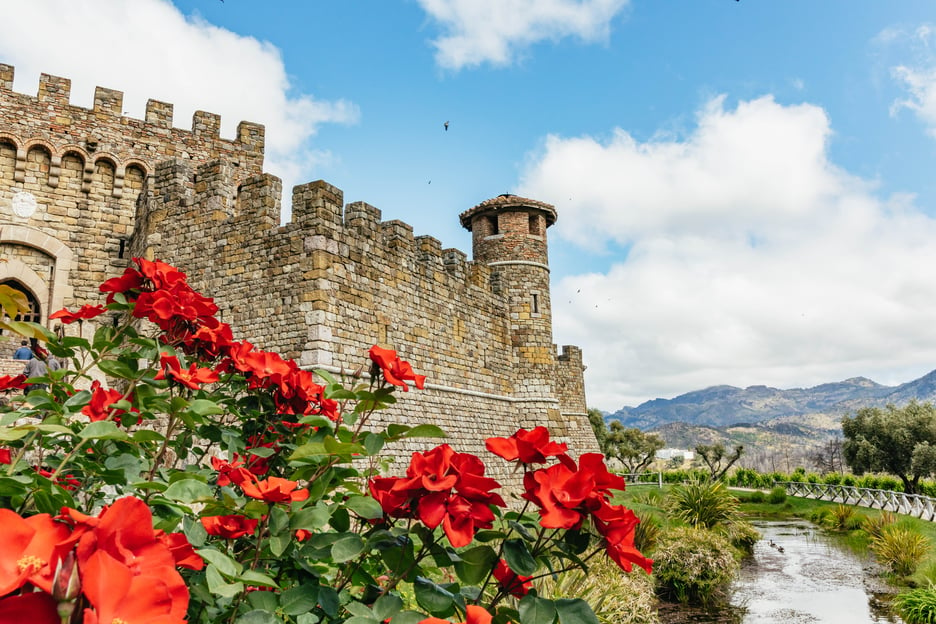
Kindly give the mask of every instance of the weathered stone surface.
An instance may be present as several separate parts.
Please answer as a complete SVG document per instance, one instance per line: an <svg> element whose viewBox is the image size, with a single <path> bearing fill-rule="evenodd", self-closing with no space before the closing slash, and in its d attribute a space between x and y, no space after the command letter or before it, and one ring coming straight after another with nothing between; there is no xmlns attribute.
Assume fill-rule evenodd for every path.
<svg viewBox="0 0 936 624"><path fill-rule="evenodd" d="M172 105L150 100L143 121L121 115L122 93L98 87L93 110L69 105L70 81L43 74L38 97L12 92L13 67L0 64L0 258L0 282L11 280L35 298L43 320L60 307L99 301L98 284L122 271L132 256L156 257L185 269L194 287L216 298L222 317L240 337L311 367L353 371L366 362L368 348L376 343L395 349L429 379L428 390L405 394L400 407L379 415L383 421L439 423L451 434L450 443L460 450L482 453L484 437L509 435L521 426L548 425L579 452L598 450L587 421L581 350L553 345L546 228L557 220L555 208L542 202L507 195L491 199L461 214L461 223L473 233L473 262L460 250L446 249L432 236L414 236L411 224L381 220L380 210L361 201L344 206L342 191L320 180L292 190L292 221L280 226L281 181L262 172L264 142L262 125L240 123L236 140L219 139L220 118L212 113L195 112L191 131L171 127ZM394 450L402 460L426 441L416 441Z"/></svg>

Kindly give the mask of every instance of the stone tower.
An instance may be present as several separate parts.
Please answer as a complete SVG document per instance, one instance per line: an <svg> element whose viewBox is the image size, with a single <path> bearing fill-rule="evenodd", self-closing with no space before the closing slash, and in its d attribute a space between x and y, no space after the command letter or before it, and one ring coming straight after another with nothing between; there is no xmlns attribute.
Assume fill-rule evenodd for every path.
<svg viewBox="0 0 936 624"><path fill-rule="evenodd" d="M513 364L523 382L515 390L515 396L530 399L556 395L556 356L553 344L548 259L547 228L557 220L556 209L550 204L509 194L504 194L481 203L460 215L461 224L473 234L473 261L488 266L491 272L491 288L495 294L500 294L507 300L510 337L513 348Z"/></svg>

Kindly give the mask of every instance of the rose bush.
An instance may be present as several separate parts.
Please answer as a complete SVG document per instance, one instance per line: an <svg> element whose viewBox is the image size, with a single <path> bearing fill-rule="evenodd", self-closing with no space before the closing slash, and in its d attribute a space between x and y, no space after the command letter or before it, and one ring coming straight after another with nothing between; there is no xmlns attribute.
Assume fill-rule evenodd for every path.
<svg viewBox="0 0 936 624"><path fill-rule="evenodd" d="M445 437L436 425L374 427L372 414L396 402L394 389L424 388L425 378L388 348L372 347L370 374L342 377L300 369L296 363L234 338L230 327L216 318L217 305L190 287L183 272L162 262L135 259L135 265L101 285L106 303L56 312L49 317L77 327L76 335L58 335L36 324L8 320L0 325L29 338L67 365L40 378L0 377L8 401L0 409L0 524L0 621L68 624L291 623L403 624L446 621L580 624L597 621L587 603L576 598L551 600L536 596L536 578L575 568L587 569L590 558L606 554L626 572L635 564L649 572L652 564L634 548L635 514L611 501L612 491L625 489L623 479L608 472L600 454L584 454L577 461L541 427L485 442L498 461L518 462L525 484L512 509L480 458L444 444L413 454L403 476L384 476L383 447L405 438ZM12 319L23 303L0 285L0 304ZM86 336L84 323L106 314L108 319Z"/></svg>

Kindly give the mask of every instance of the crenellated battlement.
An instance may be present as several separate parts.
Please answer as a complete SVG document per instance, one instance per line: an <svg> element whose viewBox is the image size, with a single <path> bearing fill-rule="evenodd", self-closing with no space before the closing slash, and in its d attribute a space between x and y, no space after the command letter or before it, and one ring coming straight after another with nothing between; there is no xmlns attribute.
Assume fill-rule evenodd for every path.
<svg viewBox="0 0 936 624"><path fill-rule="evenodd" d="M132 257L158 258L185 270L193 287L215 298L221 320L260 349L276 351L306 367L338 372L358 368L373 343L397 349L431 382L427 390L407 396L407 410L391 409L373 417L403 423L415 412L441 424L458 450L481 453L485 437L511 435L519 426L549 425L557 439L570 442L579 451L597 450L587 422L581 349L553 344L546 229L557 219L554 206L508 194L484 201L460 215L462 224L472 232L471 260L465 251L446 247L434 236L414 233L414 224L384 219L381 210L363 201L345 203L343 190L321 180L294 187L283 200L281 180L263 172L264 127L242 121L233 140L220 138L221 117L210 112L195 111L190 130L173 127L173 104L149 99L143 120L125 115L123 92L97 86L91 109L71 105L71 81L43 73L35 96L13 92L14 67L0 64L0 259L0 280L15 284L31 297L45 322L52 311L100 302L99 283L122 272ZM291 199L291 218L281 225L281 204ZM391 451L401 458L416 446ZM509 483L517 474L497 475Z"/></svg>
<svg viewBox="0 0 936 624"><path fill-rule="evenodd" d="M41 73L37 94L33 96L13 91L14 67L0 63L0 124L4 129L0 141L11 146L16 155L17 171L25 171L30 152L37 149L45 152L53 167L60 167L63 159L70 157L79 160L85 179L81 191L91 193L89 180L99 163L112 167L116 178L122 182L128 168L139 168L143 177L150 174L154 163L167 158L180 157L199 164L214 158L221 158L239 167L235 175L240 183L247 178L262 173L265 137L264 127L258 123L240 122L233 140L220 138L221 116L210 112L195 111L190 130L173 127L173 105L155 100L148 100L143 120L127 116L123 110L124 92L102 87L95 87L92 109L70 104L71 83L69 79ZM111 189L115 198L121 195L122 183ZM50 175L49 185L57 188L57 176ZM16 182L25 182L25 175L19 175Z"/></svg>

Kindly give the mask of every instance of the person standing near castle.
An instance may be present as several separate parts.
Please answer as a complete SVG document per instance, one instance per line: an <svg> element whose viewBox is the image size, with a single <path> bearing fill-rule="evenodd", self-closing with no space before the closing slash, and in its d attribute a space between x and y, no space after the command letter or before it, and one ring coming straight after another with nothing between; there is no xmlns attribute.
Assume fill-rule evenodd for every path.
<svg viewBox="0 0 936 624"><path fill-rule="evenodd" d="M23 340L20 347L16 350L13 356L13 360L29 360L33 359L34 355L31 349L27 346L28 344L26 340Z"/></svg>
<svg viewBox="0 0 936 624"><path fill-rule="evenodd" d="M27 379L35 377L43 377L47 375L48 369L45 361L39 357L34 357L28 360L23 372ZM24 389L24 395L36 390L43 390L47 388L47 384L41 383L30 383Z"/></svg>

